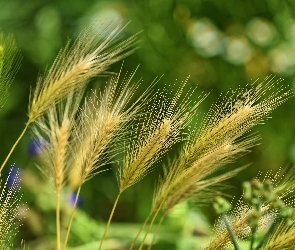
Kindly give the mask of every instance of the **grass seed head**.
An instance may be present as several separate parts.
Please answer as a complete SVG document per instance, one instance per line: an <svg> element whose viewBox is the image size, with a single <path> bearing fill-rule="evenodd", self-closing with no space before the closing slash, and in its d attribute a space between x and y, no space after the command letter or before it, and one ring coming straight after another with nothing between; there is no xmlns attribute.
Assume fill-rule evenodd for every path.
<svg viewBox="0 0 295 250"><path fill-rule="evenodd" d="M283 220L275 229L275 230L268 239L263 249L268 250L274 250L289 249L293 249L295 245L295 227L294 220L291 226L287 225Z"/></svg>
<svg viewBox="0 0 295 250"><path fill-rule="evenodd" d="M200 97L198 101L192 103L191 98L193 91L184 92L184 88L188 79L185 79L174 96L170 99L164 92L159 92L153 97L151 106L147 108L149 112L146 119L136 130L138 134L135 140L130 145L122 166L119 171L119 184L120 192L133 185L144 177L152 168L153 164L157 162L177 141L181 140L181 134L183 130L191 121L200 103L205 97L205 96Z"/></svg>
<svg viewBox="0 0 295 250"><path fill-rule="evenodd" d="M121 77L121 72L116 76L112 77L110 81L110 85L102 92L97 95L94 93L91 98L87 99L80 113L78 121L75 127L75 135L77 139L74 143L73 150L73 166L72 170L78 174L80 184L83 183L97 173L96 170L100 167L106 164L116 155L122 151L129 124L137 115L141 108L142 102L144 103L149 93L149 89L145 92L132 104L129 103L140 82L132 85L131 82L136 70ZM72 185L79 185L77 183Z"/></svg>
<svg viewBox="0 0 295 250"><path fill-rule="evenodd" d="M57 106L53 106L46 112L44 116L39 117L33 130L33 133L40 143L43 149L40 155L41 161L39 168L47 178L53 180L53 185L56 191L59 192L66 179L69 168L70 159L72 155L71 152L71 142L75 118L85 89L80 89L74 93L73 91L68 94L66 100L57 104Z"/></svg>
<svg viewBox="0 0 295 250"><path fill-rule="evenodd" d="M256 125L262 122L269 115L272 110L292 96L292 92L281 87L274 89L276 85L280 84L281 80L276 81L272 78L267 78L259 84L254 83L247 88L241 88L234 92L230 91L222 98L213 105L204 119L197 133L191 134L178 158L173 161L170 169L166 173L159 183L155 194L153 208L154 210L165 204L165 209L170 209L175 205L183 200L190 197L198 191L203 189L198 187L197 183L203 181L226 164L234 161L239 157L250 151L250 148L257 144L258 137L252 135L242 136L248 132ZM220 178L221 182L225 178ZM216 182L211 183L216 185Z"/></svg>
<svg viewBox="0 0 295 250"><path fill-rule="evenodd" d="M105 28L100 30L101 34L96 34L91 28L81 33L79 37L73 42L69 41L64 49L60 51L52 66L44 77L40 77L37 82L37 86L33 94L29 107L29 123L34 121L48 109L51 105L55 104L65 97L70 92L74 89L82 87L93 77L104 72L110 65L118 61L128 55L133 51L132 47L136 42L137 35L132 36L127 39L126 40L116 44L115 40L122 30L122 26L118 25L113 30L113 25L109 24Z"/></svg>

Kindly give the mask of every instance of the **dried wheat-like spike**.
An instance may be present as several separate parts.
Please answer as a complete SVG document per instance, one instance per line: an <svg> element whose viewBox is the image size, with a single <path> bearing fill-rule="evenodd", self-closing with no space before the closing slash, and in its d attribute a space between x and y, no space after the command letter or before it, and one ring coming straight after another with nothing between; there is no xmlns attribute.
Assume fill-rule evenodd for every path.
<svg viewBox="0 0 295 250"><path fill-rule="evenodd" d="M165 209L168 210L181 201L186 197L192 197L190 196L201 188L196 186L227 163L232 162L242 155L248 152L250 148L256 144L259 137L255 136L241 137L247 132L266 118L272 110L285 101L292 95L291 91L280 88L269 94L267 92L274 88L274 86L279 84L281 80L275 81L269 77L257 85L246 86L250 89L241 88L233 92L228 92L223 99L213 105L208 114L203 121L201 126L197 133L191 135L190 139L185 145L181 153L179 158L172 162L171 170L167 171L159 184L154 198L153 209L157 209L165 204Z"/></svg>
<svg viewBox="0 0 295 250"><path fill-rule="evenodd" d="M293 221L293 225L289 226L287 225L283 222L281 222L276 228L275 230L269 238L264 248L262 249L267 250L273 250L290 249L294 249L295 245L295 224Z"/></svg>
<svg viewBox="0 0 295 250"><path fill-rule="evenodd" d="M162 93L160 93L154 97L152 106L148 108L149 112L147 120L142 123L136 130L138 134L133 142L131 142L118 176L120 193L143 178L151 169L153 164L159 160L175 143L181 139L180 135L182 131L190 122L198 107L198 106L205 96L202 96L199 101L193 103L190 98L193 91L188 91L184 98L183 97L184 88L188 79L186 79L181 85L176 94L171 100ZM179 102L180 98L182 98L183 102Z"/></svg>
<svg viewBox="0 0 295 250"><path fill-rule="evenodd" d="M260 83L257 86L255 82L249 85L244 88L240 88L234 91L230 91L220 100L212 106L202 123L201 127L198 131L197 135L193 142L187 145L186 149L184 150L190 152L188 159L188 163L193 162L205 154L217 148L227 145L240 137L251 129L256 125L263 122L275 108L292 96L292 92L281 87L279 87L269 94L267 93L270 91L282 82L282 78L275 81L273 77L267 77Z"/></svg>
<svg viewBox="0 0 295 250"><path fill-rule="evenodd" d="M66 99L64 102L60 102L57 106L52 106L45 114L45 115L36 120L36 124L33 130L34 137L36 137L40 143L40 147L42 147L42 154L40 155L42 163L39 168L44 174L45 176L53 181L53 186L58 194L66 178L67 172L69 168L69 163L71 156L70 142L72 138L73 128L75 119L84 91L83 87L75 92L73 91L68 94Z"/></svg>
<svg viewBox="0 0 295 250"><path fill-rule="evenodd" d="M102 29L100 34L96 34L94 30L89 29L80 34L77 40L73 42L69 42L63 50L61 50L49 71L48 71L44 77L40 77L37 82L37 86L34 92L29 108L29 123L33 122L37 118L45 112L51 105L56 103L66 96L70 92L74 89L84 85L93 77L105 71L110 65L126 56L132 52L132 47L136 42L137 34L130 37L124 41L114 44L115 40L122 30L122 26L120 24L112 30L113 26L111 22L106 28Z"/></svg>
<svg viewBox="0 0 295 250"><path fill-rule="evenodd" d="M73 151L73 157L74 161L72 164L74 171L78 170L80 178L80 183L83 183L94 175L96 169L109 162L111 158L122 150L123 140L128 130L126 126L134 119L141 107L141 102L144 103L149 94L150 90L149 88L141 97L131 105L129 103L140 82L131 86L131 82L136 70L134 70L130 75L126 74L121 83L121 72L116 76L111 78L109 86L105 89L104 93L100 93L98 96L94 93L85 103L80 114L79 120L75 128L75 137L78 139L74 142Z"/></svg>
<svg viewBox="0 0 295 250"><path fill-rule="evenodd" d="M0 249L13 249L13 242L15 237L18 232L21 218L20 217L22 213L20 209L22 205L20 202L22 195L19 195L20 183L20 171L18 170L12 176L12 167L10 171L4 186L0 183L1 192L0 190ZM8 185L9 178L13 178L12 183Z"/></svg>
<svg viewBox="0 0 295 250"><path fill-rule="evenodd" d="M36 123L35 129L33 130L35 135L43 148L43 153L41 154L42 164L39 168L45 175L48 179L52 180L56 195L56 218L57 240L57 249L60 249L60 239L61 235L60 230L60 192L68 172L71 155L70 141L73 131L75 117L84 92L84 88L79 88L76 92L72 91L68 93L65 102L61 102L54 106L48 109L44 116L39 117Z"/></svg>
<svg viewBox="0 0 295 250"><path fill-rule="evenodd" d="M250 147L254 144L258 137L254 137L236 144L230 145L226 145L215 150L211 153L204 156L200 159L192 164L190 168L183 169L182 161L185 156L180 155L180 157L173 162L169 168L165 172L158 185L158 189L155 193L153 208L157 209L165 199L165 204L164 206L166 214L177 204L183 201L191 198L196 195L199 197L198 193L213 187L215 185L235 175L244 168L236 169L213 178L206 179L214 170L226 164L233 162L235 158L247 152ZM210 199L207 195L208 200Z"/></svg>
<svg viewBox="0 0 295 250"><path fill-rule="evenodd" d="M14 40L12 36L10 35L6 37L4 37L1 33L0 36L0 109L2 108L5 103L8 96L9 88L18 69L20 65L20 57Z"/></svg>

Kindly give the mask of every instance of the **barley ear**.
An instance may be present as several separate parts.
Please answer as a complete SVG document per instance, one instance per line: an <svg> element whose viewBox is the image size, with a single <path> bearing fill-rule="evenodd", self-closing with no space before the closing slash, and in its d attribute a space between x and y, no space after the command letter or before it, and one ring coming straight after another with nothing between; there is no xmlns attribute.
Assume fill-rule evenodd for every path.
<svg viewBox="0 0 295 250"><path fill-rule="evenodd" d="M191 134L185 144L178 158L175 158L159 183L153 201L152 211L155 211L155 217L162 208L166 214L177 204L185 200L191 199L196 195L221 181L232 176L236 170L229 170L228 174L222 175L217 175L210 183L210 175L214 174L225 165L234 161L249 151L250 148L257 144L258 137L254 135L245 136L254 126L260 123L267 118L271 111L292 96L292 92L283 87L275 87L281 83L281 79L275 81L272 77L268 77L258 85L256 82L246 88L240 88L235 91L230 91L216 103L212 107L202 122L200 128Z"/></svg>
<svg viewBox="0 0 295 250"><path fill-rule="evenodd" d="M46 74L37 80L37 85L30 102L28 115L29 117L29 122L32 122L45 112L51 105L58 102L74 89L82 87L93 77L102 73L112 64L120 60L130 54L134 49L134 45L137 40L137 34L132 36L121 42L115 44L115 41L122 30L122 25L118 25L113 29L111 23L104 28L99 29L99 34L94 30L94 26L81 33L75 41L69 41L65 48L60 51L52 66Z"/></svg>
<svg viewBox="0 0 295 250"><path fill-rule="evenodd" d="M67 178L67 177L72 150L69 143L71 142L75 118L84 92L84 88L68 93L65 101L58 103L58 105L50 107L43 116L38 118L33 127L32 132L34 138L39 141L42 152L40 155L40 162L39 168L46 178L52 181L53 187L58 194Z"/></svg>
<svg viewBox="0 0 295 250"><path fill-rule="evenodd" d="M80 89L74 92L73 91L68 94L65 102L61 102L56 105L49 108L45 114L37 119L33 131L43 150L41 154L42 165L38 167L45 175L45 177L52 181L55 190L56 198L56 220L57 242L57 250L61 249L60 242L61 242L60 235L61 237L60 222L60 191L67 177L71 152L70 143L75 117L85 89Z"/></svg>
<svg viewBox="0 0 295 250"><path fill-rule="evenodd" d="M146 91L137 101L130 105L130 101L141 81L132 84L133 77L136 69L129 74L121 75L121 71L118 75L112 77L108 85L104 90L97 93L94 91L92 96L86 99L84 104L79 113L79 116L75 125L73 135L76 139L73 143L73 152L72 173L78 173L80 182L75 184L81 185L98 173L97 169L110 162L113 157L122 151L126 134L127 128L131 121L136 117L141 105L140 101L144 101L147 95Z"/></svg>
<svg viewBox="0 0 295 250"><path fill-rule="evenodd" d="M263 249L268 250L273 250L290 249L294 248L295 242L295 226L294 221L291 226L287 225L286 223L282 221L275 229L275 230L269 238L265 245Z"/></svg>
<svg viewBox="0 0 295 250"><path fill-rule="evenodd" d="M184 89L188 79L187 77L182 83L176 93L172 98L166 95L164 92L156 94L153 98L151 106L148 107L149 113L146 118L145 116L143 122L134 129L136 139L131 142L129 146L124 160L118 174L119 186L120 192L122 192L139 181L152 170L152 166L177 142L181 140L181 134L191 121L199 105L206 96L206 95L201 96L196 102L191 101L191 96L194 92L194 88L184 93Z"/></svg>
<svg viewBox="0 0 295 250"><path fill-rule="evenodd" d="M1 166L0 171L1 172L17 144L25 133L30 124L47 111L53 105L61 101L69 93L75 89L84 87L89 80L95 76L102 73L112 64L129 55L134 49L134 45L137 41L138 33L119 43L114 42L122 30L122 25L118 25L113 30L111 23L106 28L102 28L98 34L93 30L89 29L81 33L79 37L74 41L69 41L65 48L60 51L52 66L47 73L43 77L39 77L37 81L37 85L30 99L28 110L28 120L23 131L14 144L6 158Z"/></svg>
<svg viewBox="0 0 295 250"><path fill-rule="evenodd" d="M245 136L248 131L268 117L271 112L282 103L292 96L292 92L282 87L275 87L281 83L281 79L275 81L272 77L268 77L259 84L255 82L247 87L228 92L223 98L213 105L208 114L195 134L191 134L190 138L186 143L179 157L173 161L171 168L171 172L167 174L158 189L154 207L160 206L164 199L171 209L172 204L176 204L181 201L184 197L191 197L194 189L198 190L196 183L204 180L228 163L232 162L236 159L248 152L250 148L257 144L259 137L251 135Z"/></svg>

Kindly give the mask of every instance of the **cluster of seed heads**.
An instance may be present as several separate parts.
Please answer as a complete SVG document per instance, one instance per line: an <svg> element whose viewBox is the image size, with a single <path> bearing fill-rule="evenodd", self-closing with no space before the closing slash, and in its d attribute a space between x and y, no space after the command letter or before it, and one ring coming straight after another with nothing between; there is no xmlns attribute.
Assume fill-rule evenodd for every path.
<svg viewBox="0 0 295 250"><path fill-rule="evenodd" d="M261 207L266 204L270 207L269 208L275 211L278 211L278 217L284 219L287 225L292 225L294 216L295 216L295 212L294 208L289 207L285 205L285 204L274 191L274 189L272 181L268 179L262 183L258 179L254 179L250 182L243 182L244 192L244 199L254 210L249 218L249 222L252 228L258 226L258 222L262 215L262 211Z"/></svg>

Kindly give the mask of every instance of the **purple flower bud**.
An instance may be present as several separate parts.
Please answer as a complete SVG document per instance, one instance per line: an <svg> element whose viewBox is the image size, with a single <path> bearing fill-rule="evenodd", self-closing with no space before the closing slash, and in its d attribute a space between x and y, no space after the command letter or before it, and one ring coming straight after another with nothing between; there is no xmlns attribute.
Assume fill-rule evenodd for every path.
<svg viewBox="0 0 295 250"><path fill-rule="evenodd" d="M74 206L76 197L76 194L77 196L76 192L73 192L69 194L68 197L68 201L71 206ZM82 200L80 196L79 196L77 201L77 205L75 206L80 207L82 204Z"/></svg>

